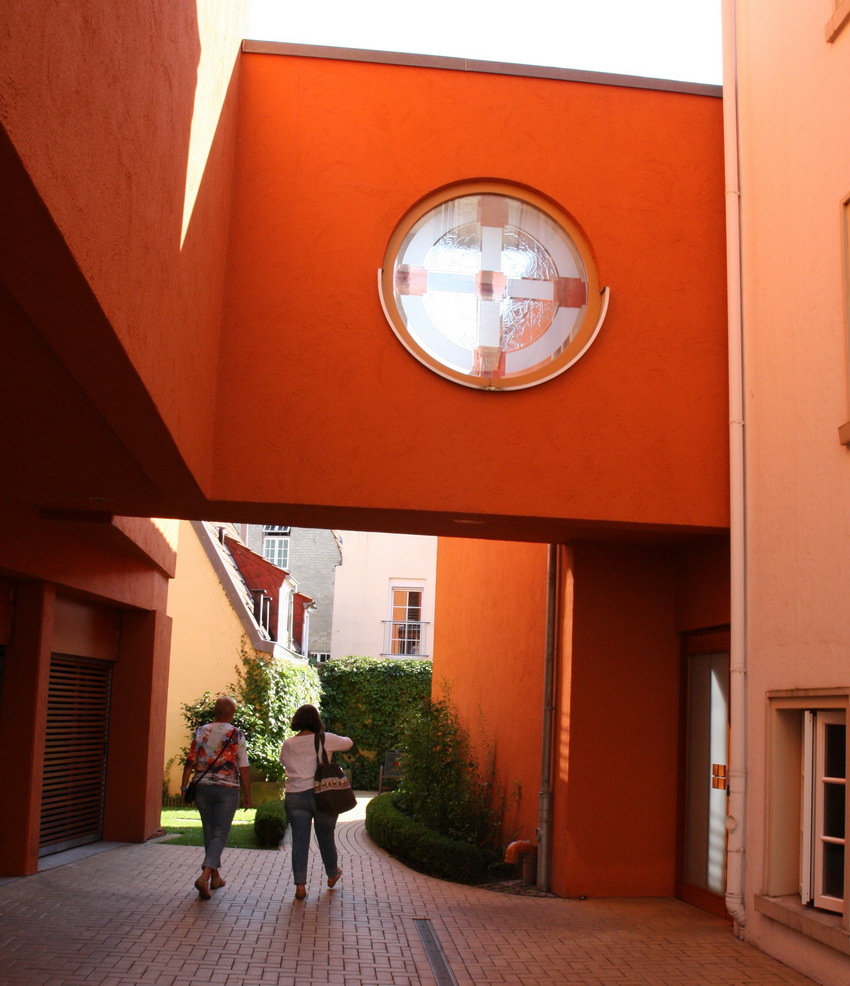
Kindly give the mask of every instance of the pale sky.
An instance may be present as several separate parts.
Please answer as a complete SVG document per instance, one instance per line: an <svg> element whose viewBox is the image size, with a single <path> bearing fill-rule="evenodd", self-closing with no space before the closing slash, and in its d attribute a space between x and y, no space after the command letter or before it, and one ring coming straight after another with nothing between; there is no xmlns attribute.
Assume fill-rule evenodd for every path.
<svg viewBox="0 0 850 986"><path fill-rule="evenodd" d="M721 41L721 0L538 0L528 3L517 0L434 0L405 4L395 0L329 0L311 4L298 0L250 0L249 39L428 54L538 65L715 84L722 82Z"/></svg>

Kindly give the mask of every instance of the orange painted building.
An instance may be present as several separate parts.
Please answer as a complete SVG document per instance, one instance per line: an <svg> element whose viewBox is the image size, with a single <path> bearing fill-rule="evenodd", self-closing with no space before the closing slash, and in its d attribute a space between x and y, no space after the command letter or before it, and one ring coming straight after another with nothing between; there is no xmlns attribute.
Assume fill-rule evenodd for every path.
<svg viewBox="0 0 850 986"><path fill-rule="evenodd" d="M587 526L721 530L727 522L724 256L721 109L717 96L427 67L287 56L277 46L250 45L272 51L243 58L217 409L219 444L209 495L218 500L324 505L332 512L367 503L387 530L466 533L455 519L490 515L480 534L564 540ZM593 246L601 284L612 289L609 313L595 344L567 374L546 385L509 394L473 393L427 371L389 334L374 284L390 235L406 211L433 189L474 178L496 178L537 189L572 215ZM402 435L415 450L415 482L391 452ZM291 408L309 408L309 428L286 424ZM285 434L286 482L273 451ZM286 375L287 402L268 400Z"/></svg>
<svg viewBox="0 0 850 986"><path fill-rule="evenodd" d="M687 641L729 622L724 546L729 517L721 102L717 88L425 58L383 57L238 43L242 26L237 4L155 3L143 24L130 9L88 0L57 14L48 3L11 3L14 30L0 48L6 73L0 100L3 237L0 272L4 343L0 388L6 420L0 457L7 517L19 517L16 551L0 542L0 571L14 591L0 724L33 738L20 781L30 793L2 862L6 872L32 872L39 848L32 821L40 808L43 681L53 649L27 601L35 583L42 597L66 590L64 539L80 529L76 589L97 605L123 605L159 627L165 599L130 591L113 562L85 550L96 524L124 516L229 517L258 522L441 535L435 670L448 679L467 721L481 708L491 725L503 780L521 785L515 825L533 838L542 752L546 653L553 656L551 882L559 894L668 894L682 891ZM501 183L569 215L609 302L602 329L579 361L542 385L502 393L456 385L412 357L387 324L377 286L387 246L406 212L438 189L475 180ZM113 838L145 838L154 830L161 768L164 685L122 664L151 724L149 745L132 753L150 771L127 826L103 829ZM109 753L105 816L124 794L108 780L125 764ZM547 604L547 544L558 544L553 606ZM139 564L163 572L152 545L138 549ZM53 86L46 92L41 65L51 64ZM138 667L154 666L158 641Z"/></svg>
<svg viewBox="0 0 850 986"><path fill-rule="evenodd" d="M545 545L441 539L438 556L439 587L434 682L445 683L483 759L495 752L498 783L508 800L504 838L528 839L542 847L541 817L548 822L549 857L545 879L555 893L565 896L680 896L722 914L722 888L712 888L700 860L711 834L709 815L686 794L698 777L689 777L685 761L690 746L686 718L698 722L699 704L691 708L686 691L693 660L703 653L728 650L728 561L724 537L655 544L584 540L555 548L551 568ZM552 672L547 691L547 584L551 573L554 597L551 625ZM544 736L551 741L551 772L543 768Z"/></svg>

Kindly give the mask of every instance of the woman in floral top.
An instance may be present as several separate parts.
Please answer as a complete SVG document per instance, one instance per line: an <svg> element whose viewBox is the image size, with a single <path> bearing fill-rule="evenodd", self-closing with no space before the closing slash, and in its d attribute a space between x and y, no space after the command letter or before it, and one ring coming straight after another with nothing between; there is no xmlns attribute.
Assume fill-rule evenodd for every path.
<svg viewBox="0 0 850 986"><path fill-rule="evenodd" d="M181 789L185 791L193 770L198 781L195 796L195 802L201 816L205 850L201 876L194 883L201 899L210 899L212 890L222 887L226 884L219 872L222 851L227 842L234 815L239 804L241 787L243 808L251 807L249 767L244 733L231 723L237 705L231 697L223 696L216 700L213 721L201 726L196 730L185 764Z"/></svg>

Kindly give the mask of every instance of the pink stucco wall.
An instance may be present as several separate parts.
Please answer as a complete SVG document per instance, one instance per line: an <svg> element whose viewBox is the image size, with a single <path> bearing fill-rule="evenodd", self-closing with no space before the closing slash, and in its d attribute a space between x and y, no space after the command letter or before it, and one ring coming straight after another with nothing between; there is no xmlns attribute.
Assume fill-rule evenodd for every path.
<svg viewBox="0 0 850 986"><path fill-rule="evenodd" d="M850 582L850 451L839 442L838 428L848 420L846 320L844 290L847 256L842 254L842 205L850 192L850 136L846 96L850 65L850 32L847 28L830 44L824 28L836 5L752 0L737 4L737 76L740 134L746 454L746 626L748 742L747 863L745 882L746 937L822 982L847 981L848 959L754 912L753 897L764 889L767 785L766 694L773 690L847 686L850 650L847 587ZM731 88L737 81L728 73L725 84Z"/></svg>

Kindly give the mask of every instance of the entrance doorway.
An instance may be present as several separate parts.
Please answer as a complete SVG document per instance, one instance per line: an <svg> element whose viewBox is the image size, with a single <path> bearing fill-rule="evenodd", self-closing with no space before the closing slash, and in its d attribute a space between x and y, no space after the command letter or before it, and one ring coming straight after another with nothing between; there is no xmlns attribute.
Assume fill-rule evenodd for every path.
<svg viewBox="0 0 850 986"><path fill-rule="evenodd" d="M103 814L111 677L111 664L67 655L54 654L51 660L45 745L39 855L44 856L101 839Z"/></svg>
<svg viewBox="0 0 850 986"><path fill-rule="evenodd" d="M680 896L686 901L720 916L726 916L724 895L726 884L726 821L728 792L729 737L729 646L727 632L688 636L685 648L686 698L683 850L681 856Z"/></svg>

